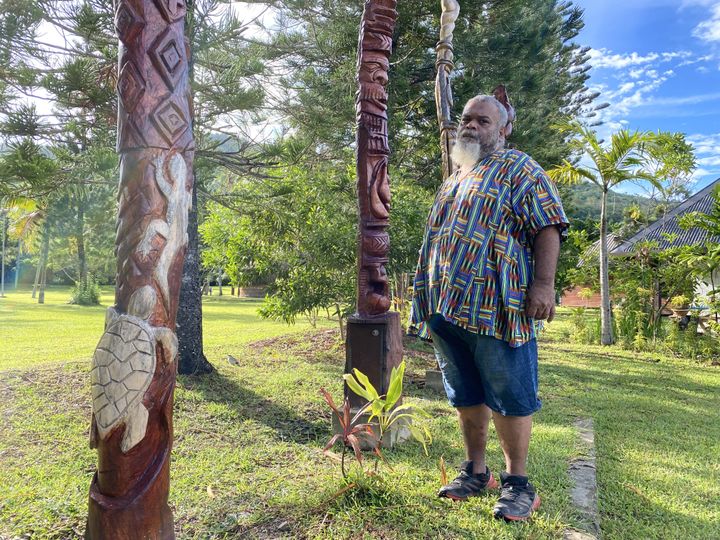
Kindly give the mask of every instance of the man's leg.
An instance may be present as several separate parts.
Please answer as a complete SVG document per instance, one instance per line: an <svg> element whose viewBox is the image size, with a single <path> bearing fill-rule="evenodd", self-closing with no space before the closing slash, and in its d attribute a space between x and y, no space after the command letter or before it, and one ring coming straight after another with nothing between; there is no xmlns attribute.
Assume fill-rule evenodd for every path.
<svg viewBox="0 0 720 540"><path fill-rule="evenodd" d="M493 418L505 457L507 471L500 474L502 491L499 499L493 510L494 517L504 519L508 521L520 521L528 519L531 515L540 505L540 498L534 487L528 480L526 468L530 437L532 428L532 415L522 416L506 416L494 411Z"/></svg>
<svg viewBox="0 0 720 540"><path fill-rule="evenodd" d="M457 411L461 430L463 435L467 459L473 462L473 474L486 473L486 467L485 454L487 442L488 430L492 412L485 404L476 406L468 407L457 407Z"/></svg>
<svg viewBox="0 0 720 540"><path fill-rule="evenodd" d="M493 412L493 419L500 442L505 458L507 473L511 475L527 476L526 468L532 425L532 415L524 416L503 416L501 413Z"/></svg>

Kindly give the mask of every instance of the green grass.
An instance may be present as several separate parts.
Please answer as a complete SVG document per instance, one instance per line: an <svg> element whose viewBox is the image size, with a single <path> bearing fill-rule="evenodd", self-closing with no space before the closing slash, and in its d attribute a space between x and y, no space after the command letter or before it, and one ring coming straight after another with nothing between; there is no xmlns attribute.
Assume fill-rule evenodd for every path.
<svg viewBox="0 0 720 540"><path fill-rule="evenodd" d="M41 364L83 360L89 362L103 330L106 308L114 303L114 289L103 287L100 306L69 305L70 287L48 287L43 306L31 298L31 289L6 292L6 298L0 298L0 370L29 367ZM295 325L289 326L284 323L262 320L256 314L263 300L251 299L240 299L226 295L203 298L204 341L207 354L227 354L249 342L289 333L306 331L312 327L302 319ZM329 326L329 322L323 321L320 326Z"/></svg>
<svg viewBox="0 0 720 540"><path fill-rule="evenodd" d="M414 441L385 453L392 469L380 465L380 477L362 476L353 468L354 487L344 492L339 463L320 452L330 433L328 411L317 391L322 385L339 397L344 354L334 329L300 333L303 329L258 320L253 314L258 302L225 297L205 299L206 354L219 370L208 378L180 377L176 393L175 428L170 499L179 539L233 538L404 539L435 538L523 539L561 538L563 529L577 522L569 501L567 463L581 451L571 422L578 417L592 417L595 421L602 528L605 539L720 539L720 473L718 466L720 431L720 369L682 362L667 357L571 344L561 336L568 325L564 312L550 327L541 345L541 396L545 405L536 418L529 467L544 502L531 523L507 525L491 519L495 493L459 505L436 498L440 456L452 467L464 458L454 413L442 397L413 383L433 361L427 350L414 344L407 348L406 401L419 404L432 413L431 429L435 439L427 457ZM34 538L76 538L82 536L88 487L97 459L87 445L90 405L86 366L102 328L102 309L62 305L63 291L53 291L53 322L35 323L40 317L35 307L11 297L0 302L0 407L0 538L24 534ZM501 452L493 434L489 448L489 465L496 471L502 467ZM56 341L72 331L79 334L73 354L71 335L62 358ZM5 328L6 300L14 301L13 332ZM24 358L6 354L11 342L29 347ZM94 313L100 325L83 327L84 309ZM240 360L240 366L231 366L223 358L229 353ZM45 333L26 330L33 323Z"/></svg>

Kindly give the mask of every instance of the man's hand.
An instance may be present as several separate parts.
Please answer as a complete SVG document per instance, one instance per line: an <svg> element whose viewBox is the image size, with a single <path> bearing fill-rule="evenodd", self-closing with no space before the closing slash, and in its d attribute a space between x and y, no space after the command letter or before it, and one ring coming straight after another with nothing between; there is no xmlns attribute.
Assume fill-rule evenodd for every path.
<svg viewBox="0 0 720 540"><path fill-rule="evenodd" d="M556 266L560 247L560 233L556 226L549 226L537 232L533 244L533 253L535 261L534 278L526 296L525 307L525 312L528 317L538 320L552 321L555 314L555 296L554 283Z"/></svg>
<svg viewBox="0 0 720 540"><path fill-rule="evenodd" d="M555 313L555 290L552 282L549 283L540 281L534 281L528 291L526 296L525 305L525 312L528 317L538 320L546 320L550 322L554 319Z"/></svg>

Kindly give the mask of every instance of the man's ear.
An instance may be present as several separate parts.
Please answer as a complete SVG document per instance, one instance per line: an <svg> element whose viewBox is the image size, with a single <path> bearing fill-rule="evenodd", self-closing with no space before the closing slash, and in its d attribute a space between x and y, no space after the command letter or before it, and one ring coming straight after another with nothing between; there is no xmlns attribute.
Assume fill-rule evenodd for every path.
<svg viewBox="0 0 720 540"><path fill-rule="evenodd" d="M501 129L501 135L503 135L506 139L510 136L512 132L513 126L512 122L508 122L506 126Z"/></svg>

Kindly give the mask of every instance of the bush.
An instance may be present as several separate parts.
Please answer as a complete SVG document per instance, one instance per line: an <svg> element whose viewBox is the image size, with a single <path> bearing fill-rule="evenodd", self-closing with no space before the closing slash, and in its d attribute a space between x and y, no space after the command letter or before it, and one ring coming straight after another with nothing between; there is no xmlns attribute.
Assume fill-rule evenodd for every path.
<svg viewBox="0 0 720 540"><path fill-rule="evenodd" d="M99 305L100 301L100 288L93 276L88 275L86 279L83 281L76 282L71 294L70 304L85 305Z"/></svg>
<svg viewBox="0 0 720 540"><path fill-rule="evenodd" d="M586 307L576 307L571 309L571 314L570 321L573 326L574 331L571 338L576 342L584 344L599 344L601 333L601 322L599 317L594 317L588 318Z"/></svg>

